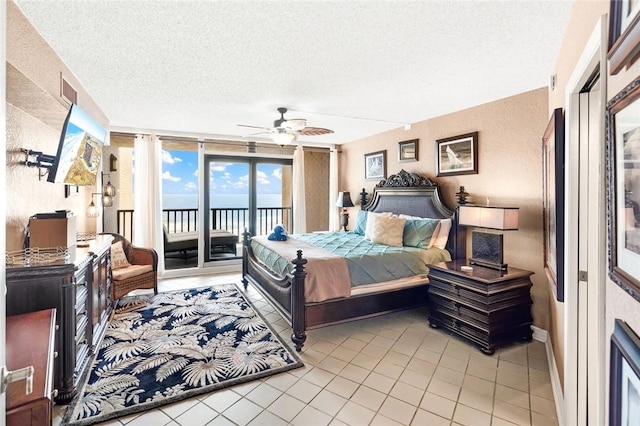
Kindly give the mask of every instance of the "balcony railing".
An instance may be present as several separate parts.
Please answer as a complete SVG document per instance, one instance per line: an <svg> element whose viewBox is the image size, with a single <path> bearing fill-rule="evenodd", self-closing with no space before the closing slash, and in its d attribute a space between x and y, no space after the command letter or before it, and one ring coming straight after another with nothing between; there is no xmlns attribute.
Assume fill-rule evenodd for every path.
<svg viewBox="0 0 640 426"><path fill-rule="evenodd" d="M241 241L244 230L249 227L249 208L210 208L209 222L212 229L225 230L237 235ZM256 225L257 235L265 235L271 232L274 226L282 223L288 230L292 229L292 207L262 207L257 209L257 221ZM198 209L163 209L163 224L169 233L193 232L198 230ZM134 227L132 209L117 210L117 233L131 241Z"/></svg>

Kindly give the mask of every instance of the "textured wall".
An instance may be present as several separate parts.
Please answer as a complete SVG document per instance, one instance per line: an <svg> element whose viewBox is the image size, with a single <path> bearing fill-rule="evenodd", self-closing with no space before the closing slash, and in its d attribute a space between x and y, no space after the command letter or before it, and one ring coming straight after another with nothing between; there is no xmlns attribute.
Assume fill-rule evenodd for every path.
<svg viewBox="0 0 640 426"><path fill-rule="evenodd" d="M357 194L363 187L370 193L376 182L364 180L364 153L387 150L387 170L389 175L403 169L437 179L442 188L445 201L450 207L455 205L455 194L462 184L471 195L471 202L484 203L489 196L491 204L520 207L520 230L504 232L505 262L512 266L536 272L532 279L533 314L535 325L546 330L549 322L548 306L549 292L543 267L542 188L541 138L548 122L547 108L548 104L547 88L542 88L515 96L443 116L413 124L411 130L398 129L342 145L339 161L341 173L340 188ZM435 155L436 140L472 132L479 131L478 152L479 174L435 178ZM398 163L398 142L419 138L419 162Z"/></svg>
<svg viewBox="0 0 640 426"><path fill-rule="evenodd" d="M87 219L84 212L90 201L91 193L98 192L95 187L83 187L77 195L65 199L64 185L46 182L46 177L39 179L38 169L19 164L26 158L21 149L31 149L55 155L63 122L69 106L60 96L60 80L62 74L78 93L78 105L104 127L108 128L108 120L56 54L39 35L18 9L13 2L7 2L7 210L7 251L22 249L24 230L30 216L36 213L64 209L71 210L77 217L77 231L82 232L96 231L99 219Z"/></svg>

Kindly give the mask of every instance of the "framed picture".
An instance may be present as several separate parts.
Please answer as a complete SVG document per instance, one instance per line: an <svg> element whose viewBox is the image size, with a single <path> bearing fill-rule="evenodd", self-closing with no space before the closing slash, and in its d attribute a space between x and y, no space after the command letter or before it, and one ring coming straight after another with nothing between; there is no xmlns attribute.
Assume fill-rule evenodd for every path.
<svg viewBox="0 0 640 426"><path fill-rule="evenodd" d="M607 130L607 186L606 190L607 198L609 274L611 279L640 302L640 78L637 78L610 101L607 106L606 116Z"/></svg>
<svg viewBox="0 0 640 426"><path fill-rule="evenodd" d="M399 142L398 153L398 162L407 162L418 161L418 145L419 139L409 140L410 141Z"/></svg>
<svg viewBox="0 0 640 426"><path fill-rule="evenodd" d="M564 125L563 109L559 108L554 110L542 139L543 171L543 223L544 245L544 265L545 271L551 283L557 301L564 302L564 284L563 280L564 268L563 256L564 248Z"/></svg>
<svg viewBox="0 0 640 426"><path fill-rule="evenodd" d="M478 132L471 133L444 139L436 140L436 163L437 177L446 176L470 174L478 174L478 157L477 153L478 145Z"/></svg>
<svg viewBox="0 0 640 426"><path fill-rule="evenodd" d="M73 185L66 185L64 186L65 192L65 198L69 198L69 197L78 195L79 193L79 186Z"/></svg>
<svg viewBox="0 0 640 426"><path fill-rule="evenodd" d="M386 178L386 150L369 153L364 155L365 165L365 179L375 180L382 179Z"/></svg>
<svg viewBox="0 0 640 426"><path fill-rule="evenodd" d="M619 319L616 319L613 333L611 337L610 374L610 417L609 426L634 425L640 415L640 339L628 325Z"/></svg>
<svg viewBox="0 0 640 426"><path fill-rule="evenodd" d="M610 4L609 25L609 46L608 54L610 71L611 75L617 74L621 69L632 64L635 60L640 52L640 1L636 0L611 0Z"/></svg>

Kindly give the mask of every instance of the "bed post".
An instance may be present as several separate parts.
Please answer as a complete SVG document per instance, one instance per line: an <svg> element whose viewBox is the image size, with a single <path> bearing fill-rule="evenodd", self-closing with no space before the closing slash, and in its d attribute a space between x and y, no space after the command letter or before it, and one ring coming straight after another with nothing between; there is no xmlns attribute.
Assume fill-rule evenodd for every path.
<svg viewBox="0 0 640 426"><path fill-rule="evenodd" d="M303 346L306 340L306 335L305 331L306 325L305 298L304 291L306 274L304 265L308 262L302 256L302 250L298 250L296 259L292 260L294 267L291 289L292 294L291 318L293 331L291 338L297 352L301 352Z"/></svg>
<svg viewBox="0 0 640 426"><path fill-rule="evenodd" d="M251 234L246 227L243 236L243 245L242 254L243 258L242 265L242 282L244 286L245 290L247 290L248 284L247 276L248 274L248 250L250 246L250 242Z"/></svg>
<svg viewBox="0 0 640 426"><path fill-rule="evenodd" d="M365 207L367 203L367 197L365 197L369 194L365 191L365 188L363 188L360 194L361 210L365 210Z"/></svg>

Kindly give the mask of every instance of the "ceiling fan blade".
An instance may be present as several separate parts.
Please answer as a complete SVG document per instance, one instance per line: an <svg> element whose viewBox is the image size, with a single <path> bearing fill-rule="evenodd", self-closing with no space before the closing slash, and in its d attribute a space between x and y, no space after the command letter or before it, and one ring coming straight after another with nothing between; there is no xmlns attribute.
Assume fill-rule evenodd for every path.
<svg viewBox="0 0 640 426"><path fill-rule="evenodd" d="M271 130L271 128L270 127L256 126L248 125L238 124L236 125L240 127L253 128L267 130Z"/></svg>
<svg viewBox="0 0 640 426"><path fill-rule="evenodd" d="M333 130L328 129L324 128L312 127L305 127L305 128L297 132L300 134L309 136L322 135L334 133Z"/></svg>

